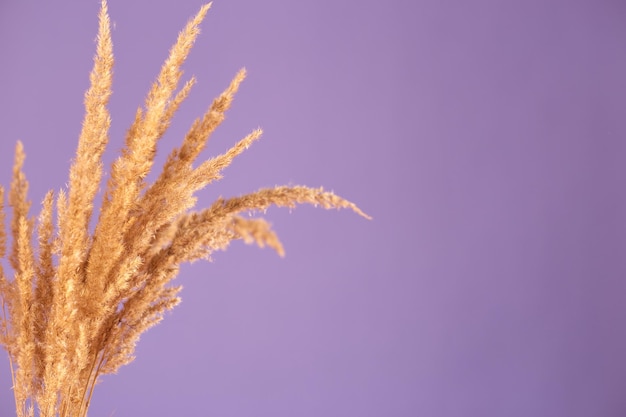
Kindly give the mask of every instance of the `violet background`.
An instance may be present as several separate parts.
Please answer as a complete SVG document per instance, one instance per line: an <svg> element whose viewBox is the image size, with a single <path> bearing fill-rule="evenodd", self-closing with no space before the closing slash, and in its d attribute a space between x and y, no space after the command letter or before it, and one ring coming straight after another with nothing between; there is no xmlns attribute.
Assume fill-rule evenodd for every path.
<svg viewBox="0 0 626 417"><path fill-rule="evenodd" d="M216 0L184 70L200 81L160 146L159 162L242 66L250 72L226 120L211 140L204 159L223 151L258 125L264 127L265 137L225 170L225 179L200 192L199 207L205 207L219 195L229 196L283 183L324 186L351 200L375 218L369 222L351 213L300 207L294 210L272 209L266 214L286 246L287 258L237 242L210 263L199 262L182 269L183 303L140 340L136 361L97 386L90 416L183 415L216 416L623 416L626 412L626 201L625 196L626 6L622 1L502 1L374 0L290 1ZM83 117L82 102L94 53L99 1L0 1L0 183L8 185L15 140L24 141L34 213L46 190L64 186ZM124 133L180 29L202 1L109 0L116 60L108 166L121 147ZM0 415L15 415L7 364L0 361Z"/></svg>

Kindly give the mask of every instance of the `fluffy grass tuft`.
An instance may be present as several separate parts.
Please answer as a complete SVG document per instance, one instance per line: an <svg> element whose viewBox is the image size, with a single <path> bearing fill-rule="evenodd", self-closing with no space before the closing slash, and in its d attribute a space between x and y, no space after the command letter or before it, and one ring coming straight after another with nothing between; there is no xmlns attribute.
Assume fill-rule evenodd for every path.
<svg viewBox="0 0 626 417"><path fill-rule="evenodd" d="M171 285L181 263L206 258L236 239L273 248L282 257L284 248L266 220L240 215L263 210L272 205L286 207L306 203L327 208L347 208L364 217L370 218L352 203L320 188L281 186L227 199L220 198L203 211L192 211L195 203L194 193L221 177L221 171L262 134L256 129L223 154L194 165L212 132L221 124L245 75L244 69L238 72L228 87L191 126L180 146L171 152L156 180L148 185L146 178L153 168L157 145L181 103L188 95L194 83L193 77L179 88L182 74L181 68L199 32L199 26L211 5L204 5L183 29L128 131L122 153L112 165L93 234L88 228L94 211L94 200L103 179L102 156L109 139L110 114L107 108L111 90L114 58L107 4L102 0L94 66L90 76L91 85L85 95L85 115L75 157L70 168L68 186L55 195L52 191L46 194L37 219L29 217L28 184L23 169L25 154L21 142L17 143L8 200L12 213L9 232L4 229L4 189L0 187L0 257L7 256L7 236L12 240L8 258L14 274L10 280L0 264L0 294L2 306L0 342L8 352L18 416L86 416L96 383L103 375L113 373L133 360L135 346L141 334L161 320L165 312L178 305L180 288Z"/></svg>

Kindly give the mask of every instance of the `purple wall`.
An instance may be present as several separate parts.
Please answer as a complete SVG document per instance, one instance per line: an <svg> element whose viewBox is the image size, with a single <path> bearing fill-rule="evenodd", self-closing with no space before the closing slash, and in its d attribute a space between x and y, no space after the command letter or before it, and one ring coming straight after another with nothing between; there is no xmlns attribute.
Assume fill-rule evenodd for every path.
<svg viewBox="0 0 626 417"><path fill-rule="evenodd" d="M160 161L242 65L250 72L225 123L212 138L205 158L222 151L260 124L266 135L226 171L226 179L200 193L200 208L220 195L230 196L282 183L322 185L357 203L375 219L371 223L353 214L302 207L293 211L273 209L267 213L286 246L287 257L236 242L212 263L196 263L182 269L183 304L141 339L135 362L102 381L95 394L90 416L178 415L303 417L524 416L622 416L626 414L626 75L626 5L610 0L530 1L216 0L185 70L200 81L160 147ZM6 0L0 2L0 183L8 184L15 140L25 143L32 199L37 205L47 189L64 186L83 117L82 101L92 63L99 2ZM111 107L113 124L107 162L120 150L124 133L181 27L200 7L201 1L110 0L116 66ZM0 415L14 415L7 360L1 360Z"/></svg>

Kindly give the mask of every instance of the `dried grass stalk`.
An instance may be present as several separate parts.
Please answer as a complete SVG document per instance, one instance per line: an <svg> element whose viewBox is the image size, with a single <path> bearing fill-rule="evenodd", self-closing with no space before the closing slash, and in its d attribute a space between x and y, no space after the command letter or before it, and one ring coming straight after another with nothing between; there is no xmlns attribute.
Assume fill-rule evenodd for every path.
<svg viewBox="0 0 626 417"><path fill-rule="evenodd" d="M68 189L60 189L56 199L51 191L45 196L37 221L29 216L28 183L22 170L25 157L22 143L17 144L8 201L12 211L10 232L12 243L9 261L14 272L13 279L8 279L0 264L0 293L2 304L0 341L9 354L18 416L85 416L96 384L102 375L113 373L133 359L135 345L143 332L160 321L164 313L178 304L180 287L170 286L182 263L209 257L214 250L223 249L234 239L270 247L283 257L284 249L268 222L260 218L240 217L241 212L263 211L271 205L290 207L304 203L330 208L348 208L365 217L369 217L353 204L329 192L301 186L272 188L229 199L220 198L207 209L197 212L190 211L195 203L194 193L221 177L221 171L262 134L260 130L253 131L225 153L194 166L210 135L222 122L245 75L244 69L238 72L227 88L192 125L180 146L172 151L155 183L147 184L145 180L153 165L157 144L183 100L187 97L195 81L190 79L177 91L182 74L181 67L199 33L199 27L211 4L204 5L183 29L128 131L121 155L113 164L95 230L91 233L89 227L95 200L102 178L102 156L109 139L110 116L107 108L112 86L113 52L107 3L103 0L100 11L96 53L90 79L91 85L85 95L86 112L75 158L70 168ZM4 228L4 189L0 187L0 257L6 256L7 234ZM56 206L57 227L52 220Z"/></svg>

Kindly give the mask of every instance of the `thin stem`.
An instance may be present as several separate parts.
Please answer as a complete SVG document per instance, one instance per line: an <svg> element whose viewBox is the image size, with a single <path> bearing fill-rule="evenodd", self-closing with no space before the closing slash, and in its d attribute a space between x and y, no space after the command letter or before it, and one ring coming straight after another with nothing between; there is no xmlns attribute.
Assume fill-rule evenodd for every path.
<svg viewBox="0 0 626 417"><path fill-rule="evenodd" d="M85 414L79 414L80 417L85 417L91 401L95 386L95 384L99 375L105 356L105 352L103 349L101 356L100 355L100 360L96 369L93 380L91 382L89 389L89 395L87 400L85 404L84 413Z"/></svg>
<svg viewBox="0 0 626 417"><path fill-rule="evenodd" d="M86 381L81 396L81 401L79 407L79 415L83 415L82 412L83 406L85 402L85 398L89 389L91 378L92 380L92 376L94 373L94 371L98 357L98 356L99 351L94 357L93 361L92 361L87 380ZM85 413L86 415L86 411L85 409Z"/></svg>

